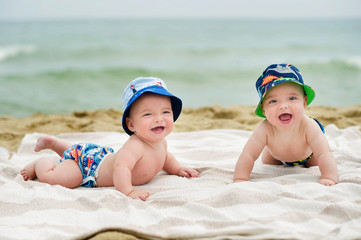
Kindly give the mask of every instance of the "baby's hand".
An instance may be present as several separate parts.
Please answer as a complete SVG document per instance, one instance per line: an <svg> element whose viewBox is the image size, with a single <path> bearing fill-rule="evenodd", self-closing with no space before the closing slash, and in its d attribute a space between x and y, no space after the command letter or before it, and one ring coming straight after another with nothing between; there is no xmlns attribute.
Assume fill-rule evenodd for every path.
<svg viewBox="0 0 361 240"><path fill-rule="evenodd" d="M139 199L144 201L148 198L150 194L145 190L139 189L138 189L131 191L127 196L132 198L133 199Z"/></svg>
<svg viewBox="0 0 361 240"><path fill-rule="evenodd" d="M195 177L195 178L199 177L199 172L196 170L190 168L186 168L182 167L178 170L177 174L178 176L187 177L187 178L191 177Z"/></svg>
<svg viewBox="0 0 361 240"><path fill-rule="evenodd" d="M320 178L319 183L324 185L327 186L332 186L336 184L337 183L330 179L321 179Z"/></svg>

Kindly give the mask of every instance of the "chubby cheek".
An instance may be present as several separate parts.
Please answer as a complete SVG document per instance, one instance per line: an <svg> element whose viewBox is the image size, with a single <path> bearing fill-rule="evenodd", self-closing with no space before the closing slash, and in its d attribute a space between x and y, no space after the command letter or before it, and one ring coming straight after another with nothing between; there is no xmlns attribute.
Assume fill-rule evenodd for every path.
<svg viewBox="0 0 361 240"><path fill-rule="evenodd" d="M271 117L271 115L275 113L275 111L276 107L274 106L269 106L261 108L263 109L263 113L267 118L270 117Z"/></svg>
<svg viewBox="0 0 361 240"><path fill-rule="evenodd" d="M297 114L293 114L296 115L294 117L298 119L303 117L304 113L304 109L306 109L302 106L303 107L299 107L297 110Z"/></svg>
<svg viewBox="0 0 361 240"><path fill-rule="evenodd" d="M129 121L128 123L128 127L131 131L136 132L144 131L144 130L149 128L149 124L148 121L144 120L140 121L134 120L133 121Z"/></svg>
<svg viewBox="0 0 361 240"><path fill-rule="evenodd" d="M174 126L173 118L169 119L166 120L168 130L171 131L173 130Z"/></svg>
<svg viewBox="0 0 361 240"><path fill-rule="evenodd" d="M263 114L265 115L267 120L271 123L275 124L278 120L278 117L275 110L275 107L267 107L267 108L263 110Z"/></svg>

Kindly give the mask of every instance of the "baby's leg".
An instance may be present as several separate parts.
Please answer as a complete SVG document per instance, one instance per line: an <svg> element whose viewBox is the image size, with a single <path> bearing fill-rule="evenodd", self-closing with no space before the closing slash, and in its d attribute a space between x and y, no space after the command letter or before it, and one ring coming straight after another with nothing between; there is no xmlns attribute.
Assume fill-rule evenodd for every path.
<svg viewBox="0 0 361 240"><path fill-rule="evenodd" d="M80 168L74 160L66 160L57 165L48 159L41 158L27 165L21 172L22 176L23 176L24 180L31 180L37 177L39 181L53 185L60 185L69 188L73 188L77 187L81 184L82 180L82 174Z"/></svg>
<svg viewBox="0 0 361 240"><path fill-rule="evenodd" d="M60 185L69 188L73 188L77 187L81 184L82 180L82 174L80 169L77 163L73 160L66 160L58 164L54 169L54 164L47 162L36 164L35 168L36 174L39 180L39 181L48 183L52 185Z"/></svg>
<svg viewBox="0 0 361 240"><path fill-rule="evenodd" d="M276 159L272 156L267 148L264 148L263 152L262 153L262 162L263 164L278 165L282 165L282 162Z"/></svg>
<svg viewBox="0 0 361 240"><path fill-rule="evenodd" d="M38 152L45 149L50 149L56 152L60 157L63 155L64 151L71 147L73 145L72 144L64 140L62 140L52 136L45 136L38 138L37 143L35 147L35 152Z"/></svg>

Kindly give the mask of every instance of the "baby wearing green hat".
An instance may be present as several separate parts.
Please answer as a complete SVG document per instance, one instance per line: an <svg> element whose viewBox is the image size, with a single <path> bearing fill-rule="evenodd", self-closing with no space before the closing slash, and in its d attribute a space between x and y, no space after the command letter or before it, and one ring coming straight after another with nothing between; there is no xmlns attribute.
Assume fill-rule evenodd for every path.
<svg viewBox="0 0 361 240"><path fill-rule="evenodd" d="M256 82L256 87L260 97L259 103L255 112L257 115L266 119L258 125L244 147L235 167L234 182L248 181L255 162L262 152L262 163L275 165L284 164L289 166L304 165L308 167L318 165L321 173L320 183L327 186L335 185L338 181L337 166L323 131L322 125L316 120L304 114L305 108L311 103L315 96L314 90L310 87L304 84L302 76L297 68L289 64L273 64L266 68L266 69Z"/></svg>

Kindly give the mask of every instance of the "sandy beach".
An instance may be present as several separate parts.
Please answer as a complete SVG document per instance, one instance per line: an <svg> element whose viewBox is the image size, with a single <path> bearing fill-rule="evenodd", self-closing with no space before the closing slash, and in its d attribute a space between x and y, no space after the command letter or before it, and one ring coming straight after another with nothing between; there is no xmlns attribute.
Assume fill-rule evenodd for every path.
<svg viewBox="0 0 361 240"><path fill-rule="evenodd" d="M257 6L245 1L196 1L186 5L184 1L174 1L164 9L165 1L149 2L123 1L113 2L111 6L89 1L86 7L80 1L18 1L4 0L0 17L0 82L2 91L0 97L0 239L35 239L39 240L58 239L98 240L119 239L283 239L361 239L361 107L359 82L361 74L361 50L359 42L361 35L361 1L327 1L328 8L323 7L326 1L292 1L282 5L261 0ZM72 189L43 183L38 180L25 181L20 171L31 162L43 158L59 163L59 155L49 150L34 152L34 145L43 134L54 135L71 143L88 142L120 149L129 138L122 128L122 92L131 80L143 76L161 77L166 83L169 91L182 99L184 108L174 126L174 132L167 137L168 149L182 166L194 168L200 172L199 178L183 178L161 171L149 182L134 189L146 189L151 194L145 202L131 199L113 187L77 188ZM266 67L277 62L295 65L301 72L304 83L316 90L316 98L304 113L318 120L325 128L325 134L337 166L338 184L329 188L318 183L319 179L329 177L321 160L320 167L270 165L255 160L249 181L233 183L235 165L244 146L255 128L263 120L254 113L259 98L254 84ZM70 176L71 172L61 173Z"/></svg>
<svg viewBox="0 0 361 240"><path fill-rule="evenodd" d="M6 148L12 153L16 152L25 134L37 132L54 135L62 133L79 132L92 132L109 131L124 132L121 126L121 120L122 112L112 109L104 110L75 112L71 114L35 114L29 117L23 118L16 118L4 116L0 118L0 146ZM177 121L175 125L174 132L180 132L195 131L213 129L235 129L252 130L262 119L256 116L254 113L255 106L232 106L228 107L212 106L197 108L185 108ZM348 107L310 106L306 108L306 114L316 118L325 126L329 124L333 124L342 129L351 126L361 126L361 104Z"/></svg>
<svg viewBox="0 0 361 240"><path fill-rule="evenodd" d="M25 118L17 118L5 116L0 117L0 147L7 148L12 156L17 150L24 136L29 133L42 133L54 135L62 133L85 132L102 132L106 131L117 132L124 132L121 126L121 122L122 112L114 109L103 110L75 112L71 114L42 114L38 113ZM184 108L179 118L176 122L174 132L185 132L215 129L239 129L252 131L257 124L263 120L254 114L255 106L232 106L228 107L214 106L209 106L198 108ZM306 114L316 118L325 126L331 124L335 124L338 128L343 129L352 126L357 126L361 127L361 104L348 107L310 106L306 108ZM112 238L117 239L139 239L135 236L126 234L120 231L102 231L99 233L85 237L83 239L90 239L99 240Z"/></svg>

